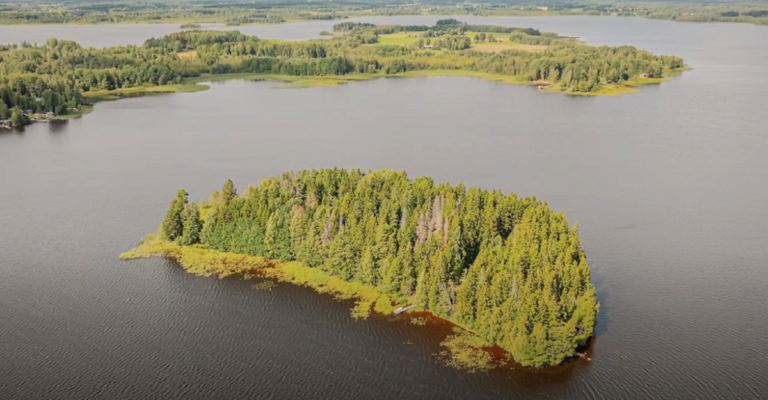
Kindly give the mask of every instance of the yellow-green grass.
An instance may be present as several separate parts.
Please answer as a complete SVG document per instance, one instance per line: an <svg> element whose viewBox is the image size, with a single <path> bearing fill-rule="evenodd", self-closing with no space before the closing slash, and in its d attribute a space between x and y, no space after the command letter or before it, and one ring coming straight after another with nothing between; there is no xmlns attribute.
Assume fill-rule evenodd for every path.
<svg viewBox="0 0 768 400"><path fill-rule="evenodd" d="M93 103L95 102L102 101L116 100L121 98L125 95L162 93L184 92L195 92L208 89L208 87L204 85L193 84L189 83L184 83L180 84L155 86L145 86L121 89L102 91L95 91L83 93L83 96Z"/></svg>
<svg viewBox="0 0 768 400"><path fill-rule="evenodd" d="M166 257L176 260L180 264L189 272L196 275L209 277L214 276L221 278L233 275L253 274L269 266L270 262L264 258L230 253L218 252L198 247L181 246L173 242L169 242L162 239L159 234L153 233L142 239L138 247L121 254L120 258L126 260L140 258L147 258L155 256Z"/></svg>
<svg viewBox="0 0 768 400"><path fill-rule="evenodd" d="M408 45L417 43L419 38L418 39L417 34L408 33L402 32L392 34L380 35L377 40L378 44L401 45Z"/></svg>
<svg viewBox="0 0 768 400"><path fill-rule="evenodd" d="M631 86L618 85L608 84L603 84L600 90L595 92L561 92L568 95L575 96L618 96L623 94L630 93L638 92L638 89ZM555 90L560 92L560 89Z"/></svg>
<svg viewBox="0 0 768 400"><path fill-rule="evenodd" d="M273 261L258 257L216 251L194 246L182 246L162 239L159 234L155 233L146 236L135 249L120 255L120 258L125 260L155 256L173 258L189 272L201 276L215 276L221 278L234 275L247 277L256 275L311 288L320 293L328 293L340 300L355 300L355 306L351 309L354 318L368 318L372 309L379 313L390 314L396 307L390 297L373 287L357 281L350 282L327 274L320 269L308 267L297 261L287 262Z"/></svg>

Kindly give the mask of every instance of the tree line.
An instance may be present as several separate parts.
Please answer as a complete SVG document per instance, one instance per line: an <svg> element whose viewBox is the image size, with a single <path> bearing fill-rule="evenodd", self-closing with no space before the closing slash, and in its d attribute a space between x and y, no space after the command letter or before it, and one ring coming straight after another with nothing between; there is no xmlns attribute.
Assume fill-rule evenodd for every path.
<svg viewBox="0 0 768 400"><path fill-rule="evenodd" d="M523 365L542 366L558 364L570 356L594 334L598 306L585 255L579 240L577 226L570 227L562 213L555 213L543 202L535 198L446 184L435 184L431 178L408 179L404 173L383 170L365 174L358 170L326 169L285 174L264 180L259 186L250 186L239 196L231 180L199 206L188 201L187 193L181 189L171 204L160 230L164 237L184 245L198 245L214 250L285 260L295 260L346 280L363 282L399 300L409 302L469 328L487 340L506 349Z"/></svg>

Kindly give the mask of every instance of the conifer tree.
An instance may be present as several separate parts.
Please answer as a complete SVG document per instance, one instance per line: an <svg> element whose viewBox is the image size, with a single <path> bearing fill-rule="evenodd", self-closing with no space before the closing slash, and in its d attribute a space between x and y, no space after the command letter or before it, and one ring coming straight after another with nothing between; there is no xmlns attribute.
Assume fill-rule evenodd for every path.
<svg viewBox="0 0 768 400"><path fill-rule="evenodd" d="M180 238L180 244L185 245L191 245L199 242L200 236L200 232L202 228L202 223L200 219L200 213L197 205L193 203L187 203L184 208L181 214L182 226L183 224L182 235Z"/></svg>
<svg viewBox="0 0 768 400"><path fill-rule="evenodd" d="M174 240L183 234L183 226L182 213L188 201L188 193L182 189L177 192L176 198L172 201L169 209L162 224L161 230L164 237L169 240Z"/></svg>

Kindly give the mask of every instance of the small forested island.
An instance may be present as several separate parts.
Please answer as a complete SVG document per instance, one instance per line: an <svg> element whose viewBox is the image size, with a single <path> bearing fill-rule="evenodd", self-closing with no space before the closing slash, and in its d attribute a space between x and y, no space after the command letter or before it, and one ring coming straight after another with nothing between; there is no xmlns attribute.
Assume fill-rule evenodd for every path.
<svg viewBox="0 0 768 400"><path fill-rule="evenodd" d="M383 26L346 22L335 25L335 29L343 33L330 38L297 42L260 39L234 31L189 30L147 40L142 46L120 46L102 49L84 48L71 41L50 39L43 45L20 44L0 46L0 120L6 125L20 125L33 120L33 114L52 113L60 117L81 115L96 101L118 99L120 94L145 92L195 91L207 88L195 83L224 79L262 78L293 82L299 85L328 85L380 77L401 77L435 75L464 75L512 83L534 85L543 91L561 92L573 95L615 94L634 90L636 86L661 82L684 67L683 59L672 56L659 56L628 46L589 46L572 39L534 29L483 25L469 25L454 19L443 19L433 26Z"/></svg>
<svg viewBox="0 0 768 400"><path fill-rule="evenodd" d="M357 170L325 169L286 174L265 180L238 195L231 180L200 205L189 202L187 193L180 189L157 233L146 237L138 248L120 256L125 259L155 255L175 258L189 271L204 275L256 274L313 287L320 291L359 299L356 313L365 317L372 307L379 312L390 312L397 306L411 305L457 324L478 336L482 343L500 345L521 365L539 367L556 365L573 356L593 336L599 306L576 225L570 227L562 213L555 213L543 202L535 198L433 182L431 178L408 179L405 173L385 170L366 173Z"/></svg>

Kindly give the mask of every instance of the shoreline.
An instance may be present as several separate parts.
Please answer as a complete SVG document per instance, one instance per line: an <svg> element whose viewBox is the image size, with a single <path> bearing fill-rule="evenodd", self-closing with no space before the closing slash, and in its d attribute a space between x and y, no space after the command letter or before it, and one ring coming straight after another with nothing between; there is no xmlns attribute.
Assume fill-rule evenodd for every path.
<svg viewBox="0 0 768 400"><path fill-rule="evenodd" d="M471 77L516 85L535 86L542 84L544 80L534 81L523 81L507 75L496 74L467 70L423 70L403 72L394 74L362 74L307 76L255 73L243 73L211 74L195 77L185 78L182 83L172 85L139 87L82 93L83 97L99 101L116 100L127 94L186 93L206 90L210 87L204 83L232 80L263 80L291 84L290 88L305 88L319 86L329 87L347 83L373 80L383 78L415 78L435 76L442 77ZM669 71L661 78L633 78L621 85L605 84L601 90L594 92L568 92L560 90L554 84L550 88L556 89L541 92L561 93L566 95L585 96L615 96L620 93L628 93L636 91L638 87L666 82L692 68L687 67Z"/></svg>
<svg viewBox="0 0 768 400"><path fill-rule="evenodd" d="M83 104L79 109L66 114L47 119L44 121L76 119L93 112L97 103L147 95L169 93L192 93L207 90L211 87L207 83L235 80L269 81L287 84L287 85L273 87L277 89L297 89L315 87L331 87L354 82L368 81L384 78L465 77L476 78L515 85L537 87L546 81L520 81L511 76L466 70L421 70L390 74L360 74L313 76L302 76L255 73L236 73L203 75L184 79L180 84L157 86L145 86L103 91L84 92L82 96L89 100L89 104ZM619 96L623 94L639 92L641 86L654 85L669 81L692 68L686 66L679 69L668 71L663 78L633 78L622 85L606 84L601 90L594 92L565 92L556 85L537 89L541 93L557 93L569 96L587 97L606 96ZM28 125L38 122L33 120Z"/></svg>
<svg viewBox="0 0 768 400"><path fill-rule="evenodd" d="M384 316L396 316L392 313L399 307L410 304L403 299L395 299L373 287L358 281L351 282L328 274L319 269L308 267L297 261L274 261L262 257L223 252L203 248L199 246L182 246L173 242L164 241L157 232L144 237L137 247L118 256L122 260L130 260L143 258L160 257L172 259L184 268L186 272L203 277L214 277L221 279L234 276L238 276L245 280L258 278L307 287L320 294L328 294L338 301L354 301L355 306L349 310L354 319L367 319L372 312ZM438 355L449 366L474 372L500 367L511 363L521 367L512 357L509 351L495 344L487 342L472 330L453 320L437 316L417 305L412 308L398 315L408 317L413 324L422 325L431 320L435 323L444 324L451 328L452 333L439 345L448 349ZM548 367L523 367L532 369L556 368L581 355L577 354L560 364Z"/></svg>

